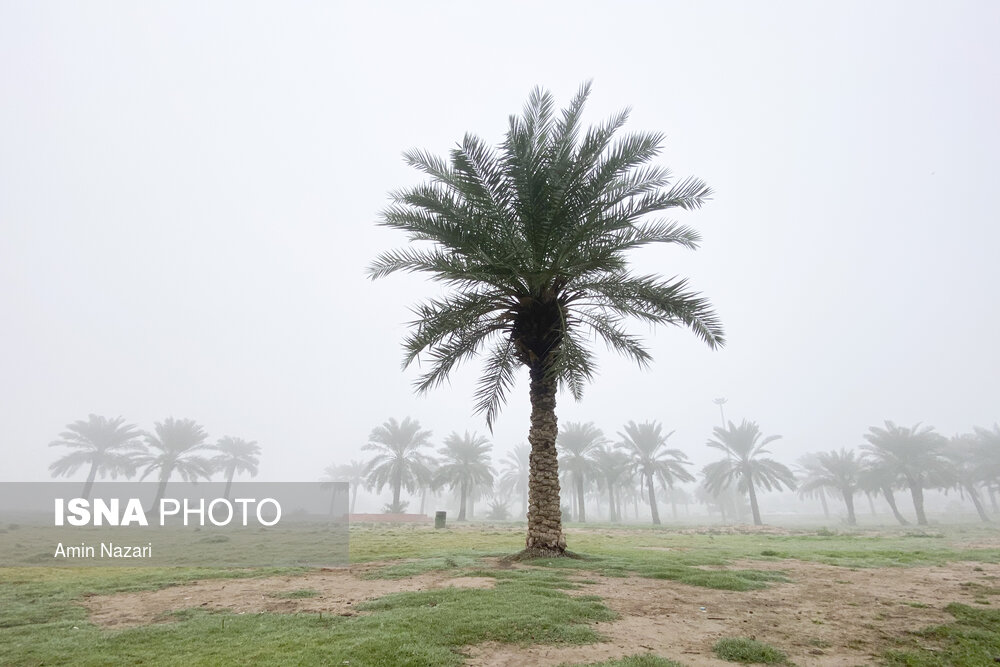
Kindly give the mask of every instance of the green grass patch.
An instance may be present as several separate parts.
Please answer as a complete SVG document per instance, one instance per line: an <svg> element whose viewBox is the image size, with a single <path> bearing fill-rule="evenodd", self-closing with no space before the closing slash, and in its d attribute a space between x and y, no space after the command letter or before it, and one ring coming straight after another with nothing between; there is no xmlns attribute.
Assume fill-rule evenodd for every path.
<svg viewBox="0 0 1000 667"><path fill-rule="evenodd" d="M295 590L279 592L270 594L271 597L281 599L304 599L317 597L321 594L313 589L297 589Z"/></svg>
<svg viewBox="0 0 1000 667"><path fill-rule="evenodd" d="M719 658L727 661L751 664L782 664L787 662L787 656L781 651L767 644L748 638L723 638L713 646L713 650Z"/></svg>
<svg viewBox="0 0 1000 667"><path fill-rule="evenodd" d="M474 566L478 563L479 559L470 556L457 555L453 556L434 557L408 561L383 567L368 573L365 578L376 579L396 579L409 577L433 571L440 571L457 570Z"/></svg>
<svg viewBox="0 0 1000 667"><path fill-rule="evenodd" d="M913 633L912 647L888 651L883 656L886 665L914 667L937 667L995 665L1000 654L1000 610L994 610L971 607L963 604L953 603L944 608L956 619L953 623L932 627Z"/></svg>

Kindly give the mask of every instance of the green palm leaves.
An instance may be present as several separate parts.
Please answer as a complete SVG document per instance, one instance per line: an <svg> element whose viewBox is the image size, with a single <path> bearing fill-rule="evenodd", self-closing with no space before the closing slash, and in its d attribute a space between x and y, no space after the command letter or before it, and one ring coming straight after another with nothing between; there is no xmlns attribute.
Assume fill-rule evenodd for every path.
<svg viewBox="0 0 1000 667"><path fill-rule="evenodd" d="M428 175L429 182L393 193L380 224L407 232L411 246L383 253L368 268L374 279L399 271L424 273L452 288L449 295L417 305L411 331L404 342L404 367L423 356L430 365L415 385L420 392L439 385L457 364L483 353L484 366L475 397L475 407L492 425L521 364L540 370L579 397L596 368L590 341L597 339L643 366L651 360L641 340L625 330L626 320L687 326L713 347L723 344L722 328L707 301L689 289L684 280L635 275L628 270L627 252L657 242L696 248L700 237L690 228L656 216L672 208L697 209L710 196L710 188L694 177L672 183L669 170L648 164L660 154L664 136L655 132L616 135L628 118L627 110L584 132L579 120L591 86L586 83L565 110L556 114L552 95L540 89L534 90L521 116L511 116L505 139L495 149L469 133L445 160L417 150L405 154L406 163Z"/></svg>

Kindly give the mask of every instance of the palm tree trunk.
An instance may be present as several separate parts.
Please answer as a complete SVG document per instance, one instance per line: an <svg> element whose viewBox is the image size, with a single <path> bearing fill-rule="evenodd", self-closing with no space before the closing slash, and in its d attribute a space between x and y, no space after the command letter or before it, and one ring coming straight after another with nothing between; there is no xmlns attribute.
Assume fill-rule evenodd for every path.
<svg viewBox="0 0 1000 667"><path fill-rule="evenodd" d="M356 508L356 501L359 488L359 484L354 484L352 490L352 496L351 500L350 513L354 515Z"/></svg>
<svg viewBox="0 0 1000 667"><path fill-rule="evenodd" d="M421 515L425 514L425 507L427 495L427 487L422 488L420 508L419 512Z"/></svg>
<svg viewBox="0 0 1000 667"><path fill-rule="evenodd" d="M540 364L530 368L530 390L531 414L528 440L531 446L530 459L528 525L526 543L526 550L561 556L567 547L561 524L560 489L558 474L558 461L555 443L558 429L555 411L556 401L556 386L554 380L544 377L544 369Z"/></svg>
<svg viewBox="0 0 1000 667"><path fill-rule="evenodd" d="M973 503L981 520L984 522L989 522L991 521L986 512L981 499L977 490L972 484L965 484L965 488Z"/></svg>
<svg viewBox="0 0 1000 667"><path fill-rule="evenodd" d="M748 490L752 513L753 517L754 525L759 526L763 525L763 524L760 514L758 502L755 489L752 480L748 480Z"/></svg>
<svg viewBox="0 0 1000 667"><path fill-rule="evenodd" d="M89 499L93 484L95 480L98 467L98 462L95 460L92 465L82 492L82 497Z"/></svg>
<svg viewBox="0 0 1000 667"><path fill-rule="evenodd" d="M828 504L824 490L821 488L819 491L819 495L820 497L825 519L829 519L830 516Z"/></svg>
<svg viewBox="0 0 1000 667"><path fill-rule="evenodd" d="M902 525L909 525L909 522L901 515L895 502L894 495L891 487L885 486L881 488L883 495L889 505L892 512L897 521Z"/></svg>
<svg viewBox="0 0 1000 667"><path fill-rule="evenodd" d="M227 471L226 485L224 491L224 498L229 499L232 483L235 473L235 466L231 466Z"/></svg>
<svg viewBox="0 0 1000 667"><path fill-rule="evenodd" d="M918 482L910 482L909 486L917 518L918 525L927 525L927 521L924 509L924 501L922 485Z"/></svg>
<svg viewBox="0 0 1000 667"><path fill-rule="evenodd" d="M171 470L164 469L161 474L157 490L151 510L153 512L159 512L159 508L160 502L164 496Z"/></svg>
<svg viewBox="0 0 1000 667"><path fill-rule="evenodd" d="M652 475L647 475L647 490L651 509L652 521L653 525L660 525L661 523L656 502Z"/></svg>
<svg viewBox="0 0 1000 667"><path fill-rule="evenodd" d="M401 471L397 471L394 479L393 490L393 498L392 505L390 508L391 512L400 512L401 477Z"/></svg>
<svg viewBox="0 0 1000 667"><path fill-rule="evenodd" d="M853 496L854 496L853 491L846 489L842 490L843 499L847 508L848 517L847 518L848 525L852 526L856 525L856 520Z"/></svg>
<svg viewBox="0 0 1000 667"><path fill-rule="evenodd" d="M467 488L466 484L464 481L460 483L460 507L457 521L466 521L466 514L467 504L466 506Z"/></svg>
<svg viewBox="0 0 1000 667"><path fill-rule="evenodd" d="M865 494L869 505L871 515L874 516L876 515L876 511L875 506L873 500L873 494L865 490Z"/></svg>
<svg viewBox="0 0 1000 667"><path fill-rule="evenodd" d="M993 513L1000 513L1000 507L998 504L996 492L993 486L987 487Z"/></svg>
<svg viewBox="0 0 1000 667"><path fill-rule="evenodd" d="M583 476L578 474L574 475L577 489L578 509L578 520L581 522L586 522L585 507Z"/></svg>
<svg viewBox="0 0 1000 667"><path fill-rule="evenodd" d="M610 481L608 482L609 502L609 522L616 522L618 518L615 503L614 492L614 488Z"/></svg>

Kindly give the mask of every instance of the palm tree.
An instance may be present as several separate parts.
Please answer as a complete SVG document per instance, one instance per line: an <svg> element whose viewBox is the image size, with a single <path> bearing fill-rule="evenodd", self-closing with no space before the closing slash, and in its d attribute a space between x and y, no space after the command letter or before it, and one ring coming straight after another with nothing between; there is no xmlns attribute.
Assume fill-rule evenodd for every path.
<svg viewBox="0 0 1000 667"><path fill-rule="evenodd" d="M404 508L400 501L400 493L403 488L412 493L428 475L429 457L419 450L429 446L430 431L421 430L419 422L408 417L401 422L391 418L380 426L373 429L369 436L369 442L361 449L375 451L376 455L367 463L366 474L369 485L379 494L386 485L391 487L393 494L392 504L387 507L388 513L400 513Z"/></svg>
<svg viewBox="0 0 1000 667"><path fill-rule="evenodd" d="M1000 487L1000 425L995 423L992 430L976 426L974 430L979 440L981 445L978 449L978 461L983 471L986 489L990 497L992 509L995 513L999 511L996 495Z"/></svg>
<svg viewBox="0 0 1000 667"><path fill-rule="evenodd" d="M857 524L854 505L854 496L860 489L859 479L863 469L861 461L854 452L842 448L840 451L821 452L814 455L815 465L807 468L807 476L801 484L800 492L820 492L824 489L829 489L840 493L845 503L848 515L847 523L852 526Z"/></svg>
<svg viewBox="0 0 1000 667"><path fill-rule="evenodd" d="M798 467L797 474L805 480L824 475L824 471L820 465L816 454L812 453L808 453L799 457L797 461ZM798 494L800 498L814 497L820 500L825 519L830 519L830 514L828 504L826 497L826 491L824 486L814 487L809 486L804 483L800 485Z"/></svg>
<svg viewBox="0 0 1000 667"><path fill-rule="evenodd" d="M528 510L529 463L530 447L526 444L519 444L506 454L501 463L504 467L498 481L500 489L505 493L516 493L522 498L522 508L521 519L525 518Z"/></svg>
<svg viewBox="0 0 1000 667"><path fill-rule="evenodd" d="M358 492L360 488L367 485L367 477L366 470L367 466L364 462L352 459L348 464L334 464L327 466L324 470L325 477L324 482L348 482L351 495L349 514L354 514L356 509L356 501Z"/></svg>
<svg viewBox="0 0 1000 667"><path fill-rule="evenodd" d="M919 423L911 427L901 427L887 420L883 427L869 427L869 433L863 435L868 442L860 446L874 467L882 468L903 481L910 491L919 525L927 525L924 509L923 489L941 486L947 475L947 464L943 456L944 438L935 432L933 427L920 427Z"/></svg>
<svg viewBox="0 0 1000 667"><path fill-rule="evenodd" d="M557 117L551 93L536 88L520 117L511 116L505 140L495 150L469 133L446 160L416 150L405 154L406 163L428 174L431 182L397 191L379 224L406 232L413 245L380 255L368 269L373 280L397 272L424 272L452 289L447 295L420 305L405 344L404 366L424 357L430 366L415 384L419 392L441 385L459 363L485 351L484 369L475 396L475 407L491 428L521 366L528 367L531 413L528 439L531 444L528 523L525 555L561 555L566 548L561 526L556 413L556 389L566 386L577 401L597 370L589 339L598 338L644 367L652 360L641 339L627 332L625 325L630 317L651 324L687 326L713 348L723 345L722 329L708 301L689 289L685 280L633 274L627 266L630 251L652 243L667 243L695 249L700 239L695 231L675 223L647 217L672 208L698 209L711 193L699 179L687 178L671 186L668 170L648 165L659 153L664 135L639 133L614 139L628 117L627 110L581 136L580 116L591 87L586 83L567 108Z"/></svg>
<svg viewBox="0 0 1000 667"><path fill-rule="evenodd" d="M654 479L659 481L665 488L672 488L676 481L690 482L696 479L683 467L691 464L681 450L665 448L667 439L674 433L662 434L662 425L657 422L644 422L640 424L631 421L624 426L625 433L617 433L621 439L619 445L630 457L630 469L639 475L640 483L645 483L648 496L653 524L660 525L660 520L654 490Z"/></svg>
<svg viewBox="0 0 1000 667"><path fill-rule="evenodd" d="M976 434L966 434L954 437L948 443L943 453L950 465L951 486L957 487L961 492L970 498L982 522L990 522L977 487L982 483L987 482L990 478L988 468L981 464L986 458L984 443Z"/></svg>
<svg viewBox="0 0 1000 667"><path fill-rule="evenodd" d="M247 441L240 438L227 436L220 439L213 449L221 453L213 457L210 462L214 468L225 472L226 484L223 497L228 498L230 493L232 482L236 473L246 473L253 477L257 476L260 450L259 445L254 441Z"/></svg>
<svg viewBox="0 0 1000 667"><path fill-rule="evenodd" d="M89 466L89 471L81 496L88 499L96 476L109 476L115 480L119 474L130 476L136 472L135 456L143 450L139 439L143 433L134 425L126 423L122 416L110 419L90 413L87 421L79 420L67 425L67 430L60 434L60 439L49 443L49 447L64 446L74 449L51 464L49 468L54 477L72 475L82 466Z"/></svg>
<svg viewBox="0 0 1000 667"><path fill-rule="evenodd" d="M159 483L152 509L158 508L170 477L175 473L187 482L195 482L200 478L209 478L213 471L212 463L203 456L199 454L199 450L205 449L208 436L201 425L190 419L175 419L171 417L163 421L155 423L154 434L145 434L147 452L136 458L137 466L146 466L140 481L153 473L157 473Z"/></svg>
<svg viewBox="0 0 1000 667"><path fill-rule="evenodd" d="M490 442L484 437L474 433L465 432L463 436L453 432L445 439L444 444L439 450L442 458L437 473L439 483L459 492L461 502L457 521L464 521L467 517L467 500L474 491L492 487L495 478L489 462Z"/></svg>
<svg viewBox="0 0 1000 667"><path fill-rule="evenodd" d="M765 448L769 443L781 438L780 434L761 439L762 435L756 423L743 420L739 427L730 421L727 428L715 427L713 431L715 438L708 441L707 445L725 453L727 458L707 465L703 470L705 488L714 493L730 487L738 479L738 490L749 495L754 524L763 525L760 514L756 491L757 487L762 487L766 490L788 488L794 490L796 486L794 474L788 467L770 458L762 458L763 454L771 453Z"/></svg>
<svg viewBox="0 0 1000 667"><path fill-rule="evenodd" d="M630 459L628 454L607 444L602 444L592 449L589 455L594 468L594 473L600 487L607 491L609 503L609 522L615 522L622 520L621 504L618 498L620 487L627 483L630 473Z"/></svg>
<svg viewBox="0 0 1000 667"><path fill-rule="evenodd" d="M605 439L603 433L591 423L579 423L567 422L557 437L557 449L561 450L560 468L572 477L576 504L575 511L579 522L586 522L584 494L586 480L593 472L593 464L588 455L596 447L604 443Z"/></svg>

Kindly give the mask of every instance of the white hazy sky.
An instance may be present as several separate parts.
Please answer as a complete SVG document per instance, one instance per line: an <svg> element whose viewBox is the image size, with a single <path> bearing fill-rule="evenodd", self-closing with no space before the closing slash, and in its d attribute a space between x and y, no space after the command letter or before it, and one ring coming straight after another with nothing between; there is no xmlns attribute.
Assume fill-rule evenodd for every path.
<svg viewBox="0 0 1000 667"><path fill-rule="evenodd" d="M611 436L628 420L660 419L698 464L711 460L703 445L720 416L712 398L726 396L728 419L756 419L764 432L784 434L774 450L788 462L807 451L857 445L868 426L886 420L929 423L948 435L1000 420L1000 342L997 181L1000 169L1000 2L617 2L613 3L45 2L0 0L0 443L2 480L42 480L56 451L45 446L70 422L89 414L121 415L147 429L167 416L198 419L213 437L233 434L262 444L261 480L313 480L330 463L357 457L370 429L389 417L414 416L442 439L450 430L485 430L483 419L471 414L474 365L457 372L451 385L417 398L399 364L407 307L438 288L409 275L371 283L362 270L379 251L404 244L403 236L374 226L389 191L420 179L399 157L413 146L444 154L469 130L496 144L536 83L552 90L562 107L585 79L595 81L587 119L596 123L624 105L634 108L629 129L665 131L668 140L659 164L705 179L717 193L706 208L676 216L703 232L702 250L648 249L634 257L639 270L686 276L713 301L727 329L728 347L713 353L684 329L645 330L656 362L643 372L601 350L601 375L580 404L562 396L559 419L594 421ZM527 438L527 386L522 380L494 431L498 453Z"/></svg>

